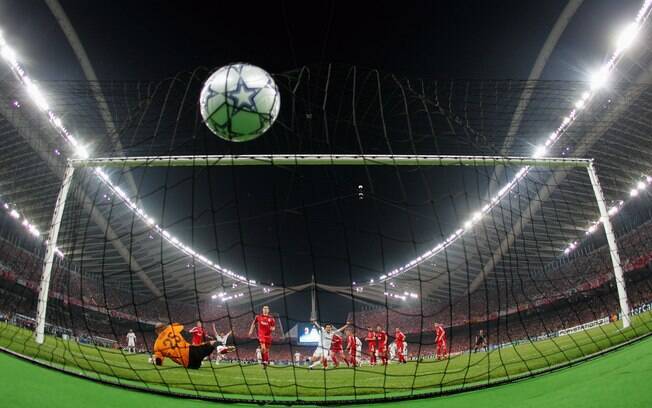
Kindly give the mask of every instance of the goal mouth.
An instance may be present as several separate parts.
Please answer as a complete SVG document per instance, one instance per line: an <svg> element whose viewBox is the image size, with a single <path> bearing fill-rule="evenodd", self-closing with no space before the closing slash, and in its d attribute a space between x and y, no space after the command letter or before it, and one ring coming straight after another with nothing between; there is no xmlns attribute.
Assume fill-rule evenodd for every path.
<svg viewBox="0 0 652 408"><path fill-rule="evenodd" d="M440 155L252 154L244 155L150 156L80 159L69 160L52 221L41 279L35 339L41 354L46 349L55 364L67 364L50 347L64 340L47 340L47 306L61 298L60 292L48 293L56 261L55 254L67 201L73 203L75 225L87 225L93 212L105 212L110 226L124 232L120 224L129 216L129 240L140 246L155 240L146 250L131 250L131 301L118 316L110 309L97 308L128 322L134 318L144 333L152 333L162 320L191 326L194 319L220 325L222 332L234 332L233 353L206 361L196 372L171 363L161 369L153 365L146 369L136 355L102 349L114 341L97 335L91 339L96 346L77 352L91 362L90 353L106 363L106 369L88 368L91 378L152 391L215 400L337 404L348 401L364 402L416 398L448 394L506 383L587 359L639 337L648 325L625 308L620 321L602 317L562 329L526 333L526 337L497 337L502 328L509 330L510 321L562 315L567 306L552 295L536 296L491 314L490 303L509 275L509 257L519 256L528 240L553 241L551 229L523 232L517 231L525 222L535 225L548 220L559 202L547 207L545 202L560 196L533 194L528 184L559 188L554 177L585 172L585 182L591 186L607 239L606 247L615 271L621 307L628 307L622 269L608 211L592 159ZM441 167L467 169L476 179L482 168L490 173L499 167L510 169L509 182L493 195L480 192L484 205L475 211L464 205L473 215L442 242L422 252L401 267L383 272L374 280L338 285L316 280L292 285L252 278L252 272L227 268L171 233L173 228L164 227L144 210L138 196L129 195L116 182L125 171L173 171L265 166L278 168L323 167L325 172L361 167L366 173L384 169L399 172ZM322 343L328 330L316 320L320 304L334 295L353 305L339 334L367 341L371 332L376 346L360 353L358 361L350 360L353 353L328 349L312 359L310 350L322 346L302 338L301 330L316 330ZM270 314L282 333L266 343L273 352L288 353L292 357L265 363L263 352L252 358L247 355L258 343L243 332L245 320L263 304L286 305ZM77 246L76 262L94 270L114 257L107 250L107 239L89 231ZM307 323L286 307L290 296L310 296L312 321ZM93 185L96 191L110 191L112 200L96 199L87 209L74 204ZM379 201L380 191L369 193L362 188L347 198L337 198L335 206L343 206L342 201ZM170 289L165 282L180 274L193 277L188 290ZM118 358L135 368L133 373L116 374ZM404 329L407 344L415 348L411 355L395 342ZM606 282L603 275L582 290L601 291ZM475 317L473 302L487 302L486 312ZM151 308L164 307L169 316L152 319ZM187 305L196 305L200 315L188 321ZM499 221L506 211L520 218L515 222ZM495 236L481 236L496 227L509 227ZM454 259L464 253L465 271L458 268ZM13 337L27 337L23 329L11 327ZM154 265L145 256L159 246ZM528 291L509 289L510 296L521 297ZM469 240L474 241L478 256L469 254ZM473 320L454 317L463 309ZM268 380L264 386L253 379L262 375ZM520 199L533 200L528 211ZM439 343L439 327L443 328L445 340ZM359 264L352 256L348 259L349 267ZM188 383L174 379L181 375L189 377ZM206 284L211 273L218 284ZM491 371L498 360L501 373ZM541 270L544 277L559 273ZM133 238L149 236L145 243ZM112 288L106 277L101 285ZM450 262L442 268L433 262ZM137 272L133 265L147 265ZM490 335L479 334L478 330L487 330ZM509 238L519 233L525 238ZM294 362L294 354L304 355ZM327 365L341 366L331 371ZM141 280L136 291L134 280ZM160 272L163 282L155 280ZM438 298L448 291L447 299ZM265 369L256 366L262 360Z"/></svg>

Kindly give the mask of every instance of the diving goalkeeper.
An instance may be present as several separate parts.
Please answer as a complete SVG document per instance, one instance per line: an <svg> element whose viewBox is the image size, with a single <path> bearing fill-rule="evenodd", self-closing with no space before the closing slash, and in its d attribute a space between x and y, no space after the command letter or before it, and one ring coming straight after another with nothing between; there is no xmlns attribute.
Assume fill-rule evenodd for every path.
<svg viewBox="0 0 652 408"><path fill-rule="evenodd" d="M195 345L191 344L186 340L191 337L189 333L183 331L184 326L178 323L173 323L167 326L159 322L155 327L155 331L158 336L155 343L153 361L157 365L162 365L165 357L169 358L178 364L190 369L199 369L204 358L210 355L217 348L217 342L214 340Z"/></svg>

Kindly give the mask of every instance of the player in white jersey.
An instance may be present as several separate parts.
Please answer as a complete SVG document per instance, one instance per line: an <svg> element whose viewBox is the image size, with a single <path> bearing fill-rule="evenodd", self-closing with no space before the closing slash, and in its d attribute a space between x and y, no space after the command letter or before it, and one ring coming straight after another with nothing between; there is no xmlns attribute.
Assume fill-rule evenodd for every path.
<svg viewBox="0 0 652 408"><path fill-rule="evenodd" d="M397 354L397 346L395 342L391 342L389 346L389 353L390 361L395 359L395 358Z"/></svg>
<svg viewBox="0 0 652 408"><path fill-rule="evenodd" d="M222 332L218 333L214 322L212 326L214 332L215 338L217 342L215 363L218 364L226 353L229 353L235 351L235 346L227 346L228 337L232 334L232 330L225 334Z"/></svg>
<svg viewBox="0 0 652 408"><path fill-rule="evenodd" d="M262 352L260 347L257 347L255 351L256 359L259 365L260 364L262 363Z"/></svg>
<svg viewBox="0 0 652 408"><path fill-rule="evenodd" d="M135 353L136 351L136 336L134 332L130 329L126 337L127 339L127 351L130 353Z"/></svg>
<svg viewBox="0 0 652 408"><path fill-rule="evenodd" d="M323 368L327 368L328 364L327 361L330 356L331 344L335 334L342 336L342 330L348 326L349 322L348 321L345 325L338 329L334 329L330 323L322 327L315 319L311 322L317 326L320 335L318 345L311 359L311 365L307 368L312 369L318 364L322 364Z"/></svg>
<svg viewBox="0 0 652 408"><path fill-rule="evenodd" d="M297 351L294 355L295 365L300 365L301 363L301 353Z"/></svg>

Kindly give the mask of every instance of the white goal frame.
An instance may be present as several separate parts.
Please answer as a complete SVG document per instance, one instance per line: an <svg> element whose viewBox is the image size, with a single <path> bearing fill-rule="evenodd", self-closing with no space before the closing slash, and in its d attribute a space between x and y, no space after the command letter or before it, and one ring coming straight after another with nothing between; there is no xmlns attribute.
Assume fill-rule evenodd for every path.
<svg viewBox="0 0 652 408"><path fill-rule="evenodd" d="M594 165L593 159L575 158L479 156L434 155L377 155L323 154L298 155L292 154L277 154L259 155L248 155L156 156L116 157L107 158L69 159L67 167L54 210L49 232L38 297L35 337L37 344L43 344L50 281L58 235L68 193L76 168L101 167L123 168L138 167L181 167L204 166L358 166L494 166L498 165L513 166L529 166L547 168L586 168L592 185L600 213L600 220L603 224L612 261L624 329L630 326L630 313L622 267L617 245L604 196Z"/></svg>

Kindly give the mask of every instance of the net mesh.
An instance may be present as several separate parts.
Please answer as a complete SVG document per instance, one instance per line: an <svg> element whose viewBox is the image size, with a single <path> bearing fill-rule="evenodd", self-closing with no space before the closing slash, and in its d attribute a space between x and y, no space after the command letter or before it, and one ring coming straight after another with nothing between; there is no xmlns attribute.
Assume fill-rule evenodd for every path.
<svg viewBox="0 0 652 408"><path fill-rule="evenodd" d="M522 168L514 165L454 166L296 166L154 167L126 165L102 169L114 187L100 180L95 169L77 169L72 180L57 242L59 250L49 286L45 343L37 344L33 337L46 238L68 158L73 155L40 112L30 104L18 83L6 78L0 82L3 143L0 147L0 192L4 208L0 221L1 347L61 369L128 386L215 399L258 400L282 403L323 402L411 397L464 390L518 378L562 366L647 335L652 328L645 314L652 299L650 262L652 255L649 193L643 187L630 199L630 188L648 183L652 93L639 64L627 70L627 79L596 96L551 151L550 156L594 158L615 229L632 316L632 327L623 329L608 244L599 220L598 206L586 169L534 167L494 204L491 200ZM587 85L575 82L487 80L414 81L355 67L329 65L302 69L274 76L281 90L282 110L275 126L256 141L237 145L219 140L202 124L196 101L208 71L202 68L161 82L43 82L41 86L54 110L62 113L68 127L88 141L94 157L230 154L311 154L531 156L534 147L568 111ZM189 347L185 357L155 365L156 324L181 323L188 332L201 322L209 338L228 334L225 354ZM267 357L251 323L267 304L273 323L268 368L260 367ZM316 346L327 324L342 330L343 348ZM360 352L347 347L348 336L360 339ZM97 105L95 90L102 89L107 105ZM24 230L27 223L40 229L39 238ZM491 204L492 208L476 219L473 214ZM205 356L200 368L190 367Z"/></svg>

